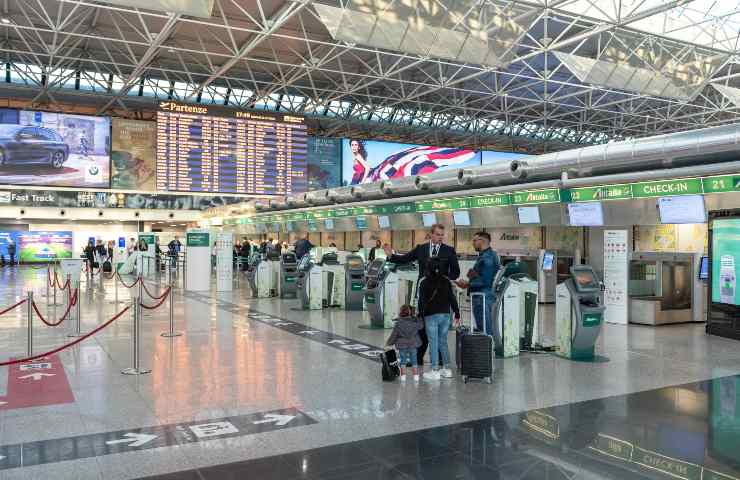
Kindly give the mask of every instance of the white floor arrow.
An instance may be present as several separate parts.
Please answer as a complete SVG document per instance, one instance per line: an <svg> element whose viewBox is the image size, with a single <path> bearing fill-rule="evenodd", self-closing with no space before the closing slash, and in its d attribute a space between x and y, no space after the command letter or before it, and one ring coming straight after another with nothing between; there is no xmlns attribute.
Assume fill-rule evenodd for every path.
<svg viewBox="0 0 740 480"><path fill-rule="evenodd" d="M2 401L0 401L0 406L6 405L8 402Z"/></svg>
<svg viewBox="0 0 740 480"><path fill-rule="evenodd" d="M276 426L282 426L286 425L297 416L284 415L274 414L264 414L264 420L253 422L253 424L275 423Z"/></svg>
<svg viewBox="0 0 740 480"><path fill-rule="evenodd" d="M49 377L54 376L57 374L37 373L34 373L23 376L17 378L20 379L26 379L30 378L36 381L40 380L44 377Z"/></svg>
<svg viewBox="0 0 740 480"><path fill-rule="evenodd" d="M139 447L144 445L152 441L157 438L157 436L148 434L127 433L124 436L129 438L122 439L110 441L107 441L106 444L110 445L124 443L128 443L130 447Z"/></svg>

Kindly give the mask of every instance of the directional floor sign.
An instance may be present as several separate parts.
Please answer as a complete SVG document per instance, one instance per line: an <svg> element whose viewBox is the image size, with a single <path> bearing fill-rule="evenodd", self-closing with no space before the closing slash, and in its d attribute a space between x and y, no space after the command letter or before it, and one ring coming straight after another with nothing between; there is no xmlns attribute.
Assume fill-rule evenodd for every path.
<svg viewBox="0 0 740 480"><path fill-rule="evenodd" d="M57 355L42 358L29 363L23 363L10 366L8 370L7 396L0 397L0 410L34 407L75 402L75 398L71 389L63 366Z"/></svg>
<svg viewBox="0 0 740 480"><path fill-rule="evenodd" d="M295 408L289 408L240 416L141 428L18 444L0 446L0 470L66 461L105 455L220 439L258 434L278 430L316 424L315 420Z"/></svg>

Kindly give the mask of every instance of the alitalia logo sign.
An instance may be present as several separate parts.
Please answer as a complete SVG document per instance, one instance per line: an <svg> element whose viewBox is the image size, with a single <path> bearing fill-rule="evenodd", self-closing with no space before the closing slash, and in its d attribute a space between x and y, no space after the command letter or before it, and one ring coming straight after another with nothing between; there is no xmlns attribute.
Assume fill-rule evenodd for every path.
<svg viewBox="0 0 740 480"><path fill-rule="evenodd" d="M529 204L556 203L560 202L560 194L559 189L548 189L544 190L515 192L512 195L512 203L516 205Z"/></svg>

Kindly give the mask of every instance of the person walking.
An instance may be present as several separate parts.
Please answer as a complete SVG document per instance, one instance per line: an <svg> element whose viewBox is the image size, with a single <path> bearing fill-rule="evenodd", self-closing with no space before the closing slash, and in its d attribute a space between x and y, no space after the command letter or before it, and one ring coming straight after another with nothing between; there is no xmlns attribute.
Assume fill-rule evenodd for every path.
<svg viewBox="0 0 740 480"><path fill-rule="evenodd" d="M16 245L14 241L9 239L8 243L7 248L9 258L9 262L10 266L14 266L16 263L15 259L16 253Z"/></svg>
<svg viewBox="0 0 740 480"><path fill-rule="evenodd" d="M491 247L491 236L486 232L476 232L473 237L473 246L479 255L473 268L467 272L468 281L460 279L456 282L457 286L463 289L467 289L469 293L482 293L484 298L478 295L472 297L472 308L477 330L481 331L485 324L485 331L488 335L492 335L493 328L492 313L492 308L494 301L493 283L500 268L500 263L498 255Z"/></svg>
<svg viewBox="0 0 740 480"><path fill-rule="evenodd" d="M425 329L430 348L431 372L423 376L429 380L438 380L442 378L451 378L450 359L448 339L451 322L451 313L453 313L457 325L460 320L460 312L456 296L449 278L443 274L443 263L439 257L433 257L426 262L426 273L419 286L419 296L420 314L424 320ZM442 368L438 368L441 360Z"/></svg>
<svg viewBox="0 0 740 480"><path fill-rule="evenodd" d="M419 270L419 281L424 276L427 269L427 262L432 258L439 258L441 273L450 280L456 280L460 274L460 269L456 251L453 247L444 243L445 231L444 225L436 224L431 227L429 235L429 241L415 246L412 250L405 254L401 255L395 254L388 244L384 245L384 250L388 261L395 264L406 264L417 261ZM421 333L422 344L419 348L418 353L418 361L419 365L423 365L424 361L423 359L429 344L425 329Z"/></svg>

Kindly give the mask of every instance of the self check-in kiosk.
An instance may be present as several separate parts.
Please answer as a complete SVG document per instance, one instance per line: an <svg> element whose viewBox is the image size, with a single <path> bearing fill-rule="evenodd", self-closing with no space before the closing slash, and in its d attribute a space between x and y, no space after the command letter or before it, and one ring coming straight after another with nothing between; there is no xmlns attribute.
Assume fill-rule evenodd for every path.
<svg viewBox="0 0 740 480"><path fill-rule="evenodd" d="M363 290L365 285L365 269L364 262L361 256L357 255L348 255L346 259L344 267L345 271L345 309L352 311L359 311L363 310L364 298Z"/></svg>
<svg viewBox="0 0 740 480"><path fill-rule="evenodd" d="M591 266L581 265L570 268L571 275L569 279L557 286L556 291L556 323L559 354L567 358L587 360L594 358L594 346L602 328L604 312L605 308L602 295L603 287Z"/></svg>
<svg viewBox="0 0 740 480"><path fill-rule="evenodd" d="M253 297L260 298L269 298L272 294L272 265L264 259L261 254L255 253L250 257L247 269L247 277Z"/></svg>
<svg viewBox="0 0 740 480"><path fill-rule="evenodd" d="M297 289L298 265L296 255L292 252L288 252L281 255L280 268L280 298L297 298L298 294Z"/></svg>
<svg viewBox="0 0 740 480"><path fill-rule="evenodd" d="M336 307L343 308L345 300L345 281L344 268L339 261L337 251L329 251L323 254L319 263L322 268L322 303L324 307Z"/></svg>
<svg viewBox="0 0 740 480"><path fill-rule="evenodd" d="M520 262L524 270L529 277L537 281L538 285L538 299L539 303L551 303L555 301L555 290L558 280L558 267L561 263L555 251L541 250L502 250L498 252L503 266L515 261Z"/></svg>
<svg viewBox="0 0 740 480"><path fill-rule="evenodd" d="M517 273L510 276L506 276L506 269L502 269L499 274L494 284L495 302L493 308L493 327L494 347L497 357L510 357L518 355L521 349L532 349L538 336L538 287L537 282L524 273Z"/></svg>
<svg viewBox="0 0 740 480"><path fill-rule="evenodd" d="M322 267L314 263L310 255L304 255L298 265L297 289L301 304L301 309L312 310L317 310L322 309L323 291L323 276Z"/></svg>
<svg viewBox="0 0 740 480"><path fill-rule="evenodd" d="M402 266L388 263L383 259L375 259L368 268L366 285L364 290L366 306L371 319L370 328L392 328L394 318L396 318L402 305L407 304L414 305L415 290L418 277L418 270L414 264Z"/></svg>

